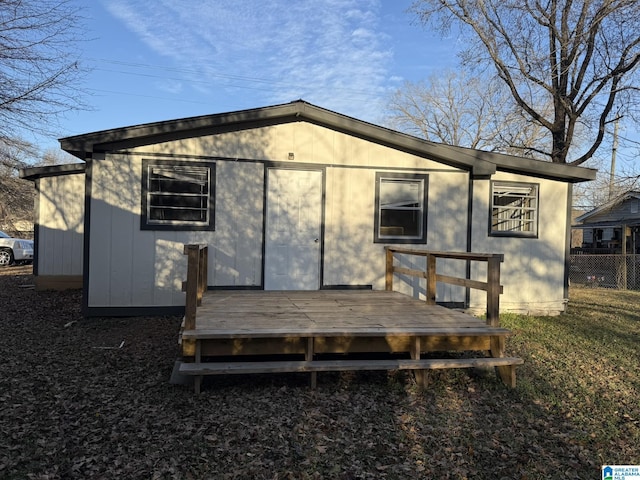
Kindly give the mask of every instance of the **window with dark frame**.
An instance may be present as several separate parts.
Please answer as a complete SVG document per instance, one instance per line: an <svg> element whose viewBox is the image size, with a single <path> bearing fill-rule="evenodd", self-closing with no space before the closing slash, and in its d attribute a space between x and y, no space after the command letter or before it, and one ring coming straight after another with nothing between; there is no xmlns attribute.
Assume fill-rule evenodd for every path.
<svg viewBox="0 0 640 480"><path fill-rule="evenodd" d="M427 174L410 174L377 172L376 177L376 212L374 241L378 243L426 243L427 210Z"/></svg>
<svg viewBox="0 0 640 480"><path fill-rule="evenodd" d="M501 182L492 182L491 207L490 234L496 236L521 236L536 237L538 226L539 189L537 184Z"/></svg>
<svg viewBox="0 0 640 480"><path fill-rule="evenodd" d="M208 230L214 228L214 205L215 163L178 162L143 160L142 211L141 228L148 230L168 229L181 230Z"/></svg>

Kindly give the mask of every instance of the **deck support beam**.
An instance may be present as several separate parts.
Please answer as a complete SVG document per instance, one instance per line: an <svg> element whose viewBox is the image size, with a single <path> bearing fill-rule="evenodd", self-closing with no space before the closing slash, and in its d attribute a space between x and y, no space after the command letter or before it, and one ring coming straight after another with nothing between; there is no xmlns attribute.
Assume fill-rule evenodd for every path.
<svg viewBox="0 0 640 480"><path fill-rule="evenodd" d="M305 356L305 361L309 362L313 361L314 353L314 337L311 336L307 338L307 346ZM310 373L310 388L315 389L317 385L317 373L318 372L314 371Z"/></svg>
<svg viewBox="0 0 640 480"><path fill-rule="evenodd" d="M196 341L195 364L202 364L202 340L198 339ZM194 378L194 390L197 395L201 392L201 387L203 376L201 375L196 375Z"/></svg>
<svg viewBox="0 0 640 480"><path fill-rule="evenodd" d="M411 338L411 346L410 355L412 360L420 360L421 356L421 338L418 336ZM418 387L422 389L426 388L426 370L414 370L414 376Z"/></svg>

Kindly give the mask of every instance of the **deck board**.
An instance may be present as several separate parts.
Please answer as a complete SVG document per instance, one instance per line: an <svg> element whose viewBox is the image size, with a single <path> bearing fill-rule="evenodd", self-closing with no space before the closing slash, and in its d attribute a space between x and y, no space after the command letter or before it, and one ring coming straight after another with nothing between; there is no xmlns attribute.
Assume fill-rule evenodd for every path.
<svg viewBox="0 0 640 480"><path fill-rule="evenodd" d="M240 335L251 332L261 335L269 331L276 333L286 332L293 335L325 333L335 335L339 333L354 335L367 332L377 335L388 333L400 334L433 333L434 329L467 328L480 331L488 328L484 320L465 313L438 305L430 305L397 292L348 290L342 291L329 290L325 291L210 291L205 294L202 304L198 309L196 331L205 330L210 336L216 331L228 338L235 331Z"/></svg>

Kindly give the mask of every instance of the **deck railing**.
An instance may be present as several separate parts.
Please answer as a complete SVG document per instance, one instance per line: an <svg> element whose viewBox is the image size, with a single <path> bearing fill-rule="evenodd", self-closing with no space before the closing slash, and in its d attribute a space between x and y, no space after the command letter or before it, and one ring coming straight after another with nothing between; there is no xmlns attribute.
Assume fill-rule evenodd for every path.
<svg viewBox="0 0 640 480"><path fill-rule="evenodd" d="M184 255L187 255L187 280L183 284L183 289L186 293L184 328L188 330L195 329L196 323L196 313L197 307L201 305L203 293L207 290L208 280L208 246L203 244L189 244L184 246Z"/></svg>
<svg viewBox="0 0 640 480"><path fill-rule="evenodd" d="M499 327L499 297L503 292L503 288L500 284L500 263L504 261L504 256L500 254L482 254L466 252L445 252L417 250L391 247L385 247L386 253L385 289L389 291L393 290L393 273L407 275L426 279L426 304L436 304L436 286L438 282L486 291L487 295L487 304L486 319L487 325ZM483 262L487 262L487 278L485 282L464 278L438 274L436 270L436 262L438 258ZM426 257L426 271L417 270L394 265L394 258L396 254Z"/></svg>

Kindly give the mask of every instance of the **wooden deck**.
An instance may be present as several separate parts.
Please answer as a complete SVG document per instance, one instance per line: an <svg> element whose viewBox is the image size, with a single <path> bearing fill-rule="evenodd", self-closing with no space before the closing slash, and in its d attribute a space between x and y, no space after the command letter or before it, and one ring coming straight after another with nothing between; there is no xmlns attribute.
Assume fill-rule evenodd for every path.
<svg viewBox="0 0 640 480"><path fill-rule="evenodd" d="M462 312L413 298L394 291L347 290L294 291L204 290L197 294L198 299L191 319L186 315L183 329L180 334L184 361L180 369L182 374L195 376L195 388L199 392L202 375L272 372L311 372L311 383L315 386L317 371L340 370L410 369L416 371L416 378L423 384L423 370L438 368L461 368L492 365L505 383L515 387L515 366L522 363L521 359L505 357L505 339L511 332L499 326L495 318L484 320ZM474 358L451 358L451 351L476 351ZM193 273L193 280L200 277ZM429 352L429 358L422 357Z"/></svg>
<svg viewBox="0 0 640 480"><path fill-rule="evenodd" d="M345 291L289 291L285 292L263 291L219 291L206 293L198 310L198 320L196 329L187 329L182 331L183 355L195 355L196 340L209 340L201 344L201 355L307 354L306 338L314 338L314 353L354 353L358 352L403 353L411 352L413 338L420 337L422 351L463 350L490 350L490 337L509 335L508 329L488 326L483 320L464 313L437 305L430 305L397 292L344 290Z"/></svg>
<svg viewBox="0 0 640 480"><path fill-rule="evenodd" d="M249 337L257 333L268 336L297 336L306 334L357 335L388 333L428 333L434 329L453 328L473 328L486 330L486 322L476 317L438 305L430 305L397 292L364 290L322 290L318 291L209 291L205 293L201 305L198 309L198 321L197 330L201 332L207 331L217 336L230 334L230 338Z"/></svg>

